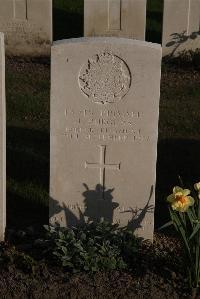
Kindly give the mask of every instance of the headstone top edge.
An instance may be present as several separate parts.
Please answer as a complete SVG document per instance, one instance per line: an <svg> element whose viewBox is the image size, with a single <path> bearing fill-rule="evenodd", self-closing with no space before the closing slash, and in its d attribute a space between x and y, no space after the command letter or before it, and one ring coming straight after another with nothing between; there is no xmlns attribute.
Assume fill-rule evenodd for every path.
<svg viewBox="0 0 200 299"><path fill-rule="evenodd" d="M101 42L102 43L109 44L113 43L112 44L116 43L119 44L126 44L138 46L142 46L160 50L162 48L160 44L143 41L139 40L126 38L116 37L80 37L82 38L77 38L58 40L53 42L52 48L58 47L64 45L80 43L85 43L89 44Z"/></svg>

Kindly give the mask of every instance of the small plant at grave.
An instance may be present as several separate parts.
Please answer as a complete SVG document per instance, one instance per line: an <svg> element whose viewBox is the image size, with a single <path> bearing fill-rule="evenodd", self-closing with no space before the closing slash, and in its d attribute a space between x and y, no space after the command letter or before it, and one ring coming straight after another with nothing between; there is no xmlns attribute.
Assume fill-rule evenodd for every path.
<svg viewBox="0 0 200 299"><path fill-rule="evenodd" d="M194 196L190 196L191 191L188 189L184 189L178 186L173 188L173 193L167 197L167 201L169 205L169 209L171 221L162 226L160 229L173 225L180 236L182 240L183 245L186 259L186 268L187 266L189 284L192 290L193 298L196 298L197 293L199 292L200 284L200 182L195 184L191 194Z"/></svg>
<svg viewBox="0 0 200 299"><path fill-rule="evenodd" d="M118 225L113 225L106 222L96 223L91 222L82 227L70 229L57 227L48 226L44 227L48 230L48 238L51 242L49 253L53 253L54 256L57 262L61 263L63 267L74 272L83 271L96 272L102 270L120 270L128 268L128 259L136 255L138 251L141 239L135 237L132 232L119 228Z"/></svg>
<svg viewBox="0 0 200 299"><path fill-rule="evenodd" d="M34 275L36 271L36 269L38 265L36 261L30 256L23 253L15 252L17 253L14 253L12 258L13 260L13 264L14 264L16 268L20 269L22 271L27 274L32 274Z"/></svg>
<svg viewBox="0 0 200 299"><path fill-rule="evenodd" d="M38 267L38 263L30 256L24 253L20 252L15 249L15 247L10 248L4 245L0 246L0 268L1 270L5 269L9 271L10 271L11 268L15 268L27 274L35 274L35 271Z"/></svg>

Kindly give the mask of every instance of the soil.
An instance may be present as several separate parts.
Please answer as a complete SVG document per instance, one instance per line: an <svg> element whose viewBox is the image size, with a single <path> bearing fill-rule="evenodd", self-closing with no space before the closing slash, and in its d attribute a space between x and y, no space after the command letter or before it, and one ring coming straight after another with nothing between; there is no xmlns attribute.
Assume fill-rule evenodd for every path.
<svg viewBox="0 0 200 299"><path fill-rule="evenodd" d="M45 263L39 257L40 253L30 242L27 244L19 244L15 246L15 250L28 253L34 255L34 258L38 257L37 265L30 271L22 267L22 264L12 263L7 267L3 267L0 271L0 298L137 298L170 298L174 299L179 298L190 298L190 293L187 287L186 275L181 267L180 249L180 245L175 237L167 237L161 234L155 234L154 243L145 242L142 246L136 258L137 262L133 265L131 271L121 272L117 271L107 272L98 272L94 274L86 273L67 273L60 267L56 267L49 263ZM7 250L11 256L13 247L7 245Z"/></svg>

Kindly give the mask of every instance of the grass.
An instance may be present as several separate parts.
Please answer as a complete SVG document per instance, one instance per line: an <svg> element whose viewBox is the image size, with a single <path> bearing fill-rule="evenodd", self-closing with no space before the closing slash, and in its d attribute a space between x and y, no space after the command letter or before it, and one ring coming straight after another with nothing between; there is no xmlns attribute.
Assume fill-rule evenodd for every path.
<svg viewBox="0 0 200 299"><path fill-rule="evenodd" d="M199 110L200 88L198 81L192 81L190 78L190 71L187 71L188 74L186 79L181 82L179 81L176 87L176 71L171 70L167 72L172 77L167 86L163 88L161 96L162 104L161 109L160 130L160 134L164 140L164 138L191 138L197 139L200 137L199 118ZM175 80L173 85L173 79Z"/></svg>
<svg viewBox="0 0 200 299"><path fill-rule="evenodd" d="M49 61L27 60L13 58L7 61L6 73L7 99L7 185L8 215L8 227L22 227L35 224L43 224L48 222L49 165L49 116L50 110L49 106L50 90L50 66ZM200 97L199 74L188 69L177 69L172 66L163 65L160 108L159 136L158 151L157 182L156 199L157 197L156 222L158 226L163 210L163 200L173 185L177 183L177 176L181 175L186 182L191 182L199 180L200 151L199 102ZM81 36L82 32L82 20L83 4L82 0L55 0L54 5L55 23L54 32L58 38ZM162 1L150 0L148 4L148 12L155 12L159 20L162 7ZM152 29L152 35L155 31L159 34L161 27L155 25L156 17L152 22L148 21L148 28ZM62 19L58 18L61 13ZM159 36L155 34L155 39Z"/></svg>
<svg viewBox="0 0 200 299"><path fill-rule="evenodd" d="M83 10L84 2L84 0L54 0L54 8L63 10L67 12L67 13L69 12L82 14Z"/></svg>
<svg viewBox="0 0 200 299"><path fill-rule="evenodd" d="M25 63L22 59L12 59L7 65L6 71L7 101L7 174L8 222L8 226L26 225L35 219L35 222L41 223L43 217L47 223L48 219L49 166L49 109L50 87L50 82L49 63L35 61L34 63L30 61ZM30 213L34 216L30 219Z"/></svg>

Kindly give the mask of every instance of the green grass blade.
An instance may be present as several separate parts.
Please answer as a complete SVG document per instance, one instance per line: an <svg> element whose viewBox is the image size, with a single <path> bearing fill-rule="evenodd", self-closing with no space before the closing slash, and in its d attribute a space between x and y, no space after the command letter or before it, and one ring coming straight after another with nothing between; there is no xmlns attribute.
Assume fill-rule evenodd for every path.
<svg viewBox="0 0 200 299"><path fill-rule="evenodd" d="M188 209L187 214L190 221L191 227L194 228L195 224L196 219L197 220L196 216L192 210L193 209Z"/></svg>
<svg viewBox="0 0 200 299"><path fill-rule="evenodd" d="M161 230L170 226L173 225L173 221L170 221L166 223L162 226L157 229L160 230Z"/></svg>
<svg viewBox="0 0 200 299"><path fill-rule="evenodd" d="M190 241L196 234L199 230L200 228L200 223L198 223L195 227L193 231L193 232L189 238Z"/></svg>

